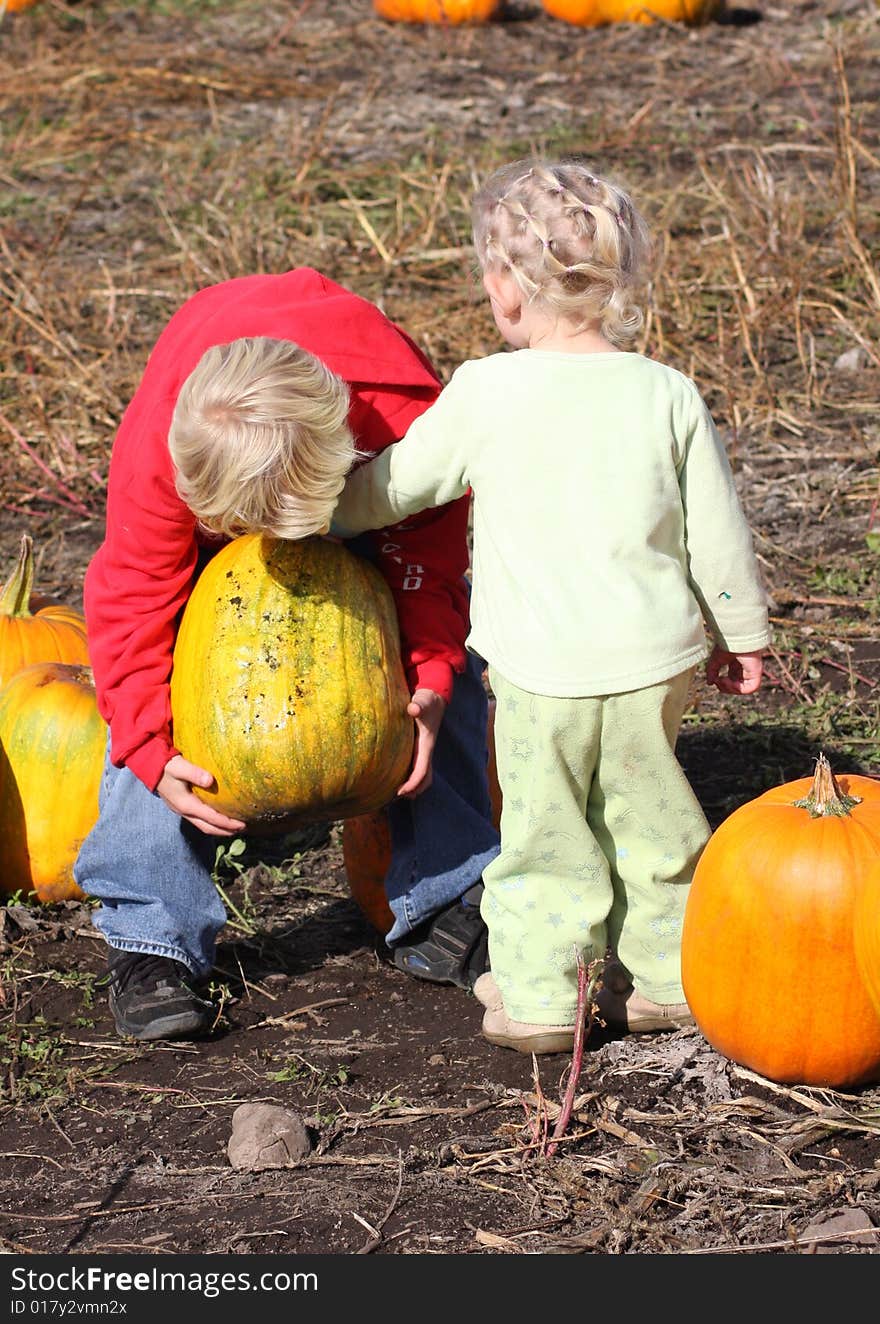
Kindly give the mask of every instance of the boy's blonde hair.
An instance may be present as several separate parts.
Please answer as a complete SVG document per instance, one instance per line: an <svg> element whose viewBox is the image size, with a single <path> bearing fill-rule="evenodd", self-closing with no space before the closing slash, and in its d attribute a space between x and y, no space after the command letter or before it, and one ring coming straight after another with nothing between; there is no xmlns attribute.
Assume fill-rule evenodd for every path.
<svg viewBox="0 0 880 1324"><path fill-rule="evenodd" d="M607 339L619 347L631 343L643 324L644 314L636 300L639 288L645 282L649 243L647 227L625 191L599 178L576 158L553 162L530 159L518 160L497 170L478 190L472 204L474 243L482 271L501 271L511 276L526 299L580 328L598 320Z"/></svg>
<svg viewBox="0 0 880 1324"><path fill-rule="evenodd" d="M348 424L349 388L316 357L290 341L248 336L207 350L180 389L169 432L169 448L176 470L176 488L181 498L207 530L230 537L253 531L291 540L327 530L335 504L357 452Z"/></svg>

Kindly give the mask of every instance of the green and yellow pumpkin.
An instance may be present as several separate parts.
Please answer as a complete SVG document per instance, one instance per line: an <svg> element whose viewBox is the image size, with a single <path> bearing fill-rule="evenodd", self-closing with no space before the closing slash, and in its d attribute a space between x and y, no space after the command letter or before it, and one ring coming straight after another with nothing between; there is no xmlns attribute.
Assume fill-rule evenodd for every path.
<svg viewBox="0 0 880 1324"><path fill-rule="evenodd" d="M83 897L73 878L73 866L83 841L98 817L98 800L106 743L106 726L98 712L92 674L88 667L55 662L36 663L17 672L0 690L0 868L0 893L35 893L41 901L50 902Z"/></svg>
<svg viewBox="0 0 880 1324"><path fill-rule="evenodd" d="M334 541L316 537L291 542L249 533L228 543L205 567L184 610L174 651L171 690L174 743L186 759L214 774L216 787L194 793L221 812L244 821L249 833L275 835L309 822L331 821L366 813L387 803L405 778L411 762L415 726L406 711L410 695L401 660L397 619L389 587L374 566Z"/></svg>

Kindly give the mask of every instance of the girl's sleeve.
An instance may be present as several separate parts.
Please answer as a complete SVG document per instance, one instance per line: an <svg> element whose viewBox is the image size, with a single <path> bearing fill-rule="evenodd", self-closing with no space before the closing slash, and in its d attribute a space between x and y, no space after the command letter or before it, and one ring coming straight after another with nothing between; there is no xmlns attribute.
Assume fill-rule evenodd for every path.
<svg viewBox="0 0 880 1324"><path fill-rule="evenodd" d="M466 435L463 429L466 413L463 406L462 373L460 368L434 403L411 424L403 438L357 469L350 475L334 511L332 533L347 539L368 530L397 525L422 511L454 501L468 492Z"/></svg>
<svg viewBox="0 0 880 1324"><path fill-rule="evenodd" d="M469 561L467 538L469 488L464 453L452 440L461 437L455 376L436 401L409 426L404 438L352 473L333 516L332 533L346 539L375 529L368 537L373 555L394 594L400 627L404 662L411 688L430 688L447 700L451 698L454 674L463 672L466 662L465 640L469 629L469 603L465 575Z"/></svg>
<svg viewBox="0 0 880 1324"><path fill-rule="evenodd" d="M693 383L688 383L693 393L679 478L685 516L688 569L691 586L701 606L707 626L719 646L732 653L753 652L765 647L770 641L767 600L753 546L752 535L740 503L727 455L713 420Z"/></svg>

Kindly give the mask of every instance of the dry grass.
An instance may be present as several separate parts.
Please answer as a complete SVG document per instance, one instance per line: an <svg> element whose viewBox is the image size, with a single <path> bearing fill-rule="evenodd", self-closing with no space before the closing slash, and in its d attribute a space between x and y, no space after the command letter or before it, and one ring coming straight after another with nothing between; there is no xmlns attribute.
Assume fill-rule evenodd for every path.
<svg viewBox="0 0 880 1324"><path fill-rule="evenodd" d="M472 182L488 165L531 146L586 149L634 189L657 228L658 267L646 348L694 374L704 387L744 469L752 512L776 496L780 481L805 518L822 517L815 490L831 465L841 481L823 492L857 523L866 523L875 481L880 285L873 259L877 246L877 107L869 77L879 30L874 6L851 6L846 16L792 5L789 25L717 26L698 33L613 29L588 34L511 4L506 22L484 29L426 32L376 23L367 2L272 6L167 4L68 6L56 0L21 18L7 17L0 38L9 70L0 95L3 200L0 413L4 512L22 524L99 514L112 433L164 319L197 286L244 273L309 262L380 301L426 345L445 373L462 357L495 347L492 329L471 279L467 211ZM861 345L870 368L855 375L834 371L838 354ZM795 56L785 42L800 25Z"/></svg>

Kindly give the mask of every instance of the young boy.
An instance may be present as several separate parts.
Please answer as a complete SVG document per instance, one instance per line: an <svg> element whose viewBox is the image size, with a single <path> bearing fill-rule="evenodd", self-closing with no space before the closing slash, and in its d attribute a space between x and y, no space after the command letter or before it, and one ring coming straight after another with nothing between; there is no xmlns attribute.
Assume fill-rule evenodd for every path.
<svg viewBox="0 0 880 1324"><path fill-rule="evenodd" d="M110 466L105 539L87 571L84 599L99 706L111 733L97 823L80 852L74 873L81 888L102 902L94 922L109 944L110 1000L118 1032L143 1039L192 1035L210 1027L215 1012L195 987L212 969L216 938L227 917L211 878L215 836L231 836L244 826L201 803L190 787L210 785L213 771L189 764L174 747L169 685L176 625L203 562L226 538L250 530L291 538L323 532L355 452L376 453L398 439L439 393L439 382L425 356L379 309L307 267L278 275L243 277L204 289L184 304L161 334L115 439ZM386 937L396 966L424 979L470 987L486 965L486 932L479 914L482 869L499 851L491 820L486 773L486 699L479 664L464 651L468 621L466 499L359 541L355 549L373 559L388 581L397 606L417 737L412 771L390 809L393 854L386 885L395 923Z"/></svg>

